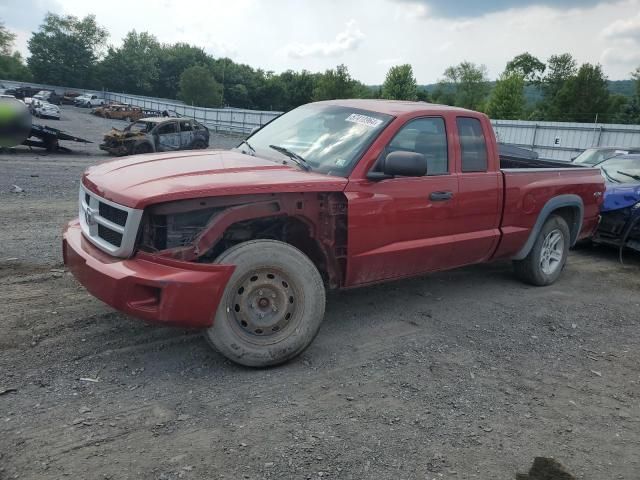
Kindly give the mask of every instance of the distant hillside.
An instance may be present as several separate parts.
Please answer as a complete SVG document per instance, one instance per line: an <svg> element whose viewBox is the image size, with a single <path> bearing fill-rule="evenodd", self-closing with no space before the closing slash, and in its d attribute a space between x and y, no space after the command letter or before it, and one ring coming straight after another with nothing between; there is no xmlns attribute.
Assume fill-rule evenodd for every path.
<svg viewBox="0 0 640 480"><path fill-rule="evenodd" d="M618 80L614 81L609 81L609 91L613 94L618 94L627 97L633 97L635 93L635 86L633 80ZM542 97L540 90L535 86L529 85L525 87L525 96L527 103L531 104L539 101ZM428 92L431 93L437 88L438 84L429 84L427 85L419 85L419 88ZM492 90L495 84L495 81L490 82Z"/></svg>

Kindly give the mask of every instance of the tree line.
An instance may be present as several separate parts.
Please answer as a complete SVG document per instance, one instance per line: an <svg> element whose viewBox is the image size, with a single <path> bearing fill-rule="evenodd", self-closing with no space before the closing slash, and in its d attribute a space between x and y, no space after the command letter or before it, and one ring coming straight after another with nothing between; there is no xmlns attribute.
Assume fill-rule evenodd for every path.
<svg viewBox="0 0 640 480"><path fill-rule="evenodd" d="M640 123L640 66L631 75L636 90L627 97L610 91L607 78L600 65L580 64L568 53L553 55L544 62L526 52L510 60L497 81L489 82L486 66L464 61L445 70L440 81L434 86L419 86L409 64L390 67L382 86L368 86L353 78L344 64L319 73L288 70L278 74L235 62L228 58L214 58L199 47L185 43L164 44L147 32L129 31L118 48L107 44L109 34L91 14L83 18L48 13L37 31L33 32L28 44L30 56L25 60L12 48L16 36L0 23L0 78L111 91L181 100L189 104L211 107L229 106L243 108L286 111L312 101L341 98L378 98L428 101L483 111L493 118L535 120L620 123ZM527 96L533 91L533 101Z"/></svg>

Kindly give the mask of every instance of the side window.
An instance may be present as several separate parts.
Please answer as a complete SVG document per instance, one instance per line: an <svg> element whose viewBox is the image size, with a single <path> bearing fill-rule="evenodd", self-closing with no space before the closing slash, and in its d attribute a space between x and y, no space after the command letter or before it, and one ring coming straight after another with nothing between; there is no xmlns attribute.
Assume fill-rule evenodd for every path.
<svg viewBox="0 0 640 480"><path fill-rule="evenodd" d="M190 121L181 121L180 124L180 130L183 132L188 132L194 130Z"/></svg>
<svg viewBox="0 0 640 480"><path fill-rule="evenodd" d="M395 151L408 151L424 154L427 164L427 175L440 175L448 173L448 153L446 132L444 120L439 117L430 117L417 119L411 121L401 128L386 148L385 154Z"/></svg>
<svg viewBox="0 0 640 480"><path fill-rule="evenodd" d="M158 135L170 134L178 132L177 131L177 123L175 122L169 122L158 127L157 132Z"/></svg>
<svg viewBox="0 0 640 480"><path fill-rule="evenodd" d="M488 164L486 142L480 121L476 118L458 117L456 121L458 130L461 149L462 163L462 172L482 172L487 171L487 162Z"/></svg>

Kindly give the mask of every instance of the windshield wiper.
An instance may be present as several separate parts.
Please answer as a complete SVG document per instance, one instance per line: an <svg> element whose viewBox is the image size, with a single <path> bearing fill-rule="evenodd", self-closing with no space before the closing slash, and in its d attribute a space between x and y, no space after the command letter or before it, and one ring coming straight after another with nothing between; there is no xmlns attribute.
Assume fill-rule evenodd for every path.
<svg viewBox="0 0 640 480"><path fill-rule="evenodd" d="M256 151L252 146L247 140L242 140L242 141L238 146L238 147L243 144L245 144L255 156ZM244 151L243 153L245 153Z"/></svg>
<svg viewBox="0 0 640 480"><path fill-rule="evenodd" d="M629 177L636 180L640 180L640 176L631 174L621 171L617 170L616 173Z"/></svg>
<svg viewBox="0 0 640 480"><path fill-rule="evenodd" d="M621 183L621 181L616 179L610 175L606 169L605 168L601 168L601 172L603 173L607 180L609 180L616 183Z"/></svg>
<svg viewBox="0 0 640 480"><path fill-rule="evenodd" d="M296 153L284 147L276 145L269 145L269 147L283 154L288 157L292 160L301 168L306 171L309 171L311 167L310 167L308 163L303 157Z"/></svg>

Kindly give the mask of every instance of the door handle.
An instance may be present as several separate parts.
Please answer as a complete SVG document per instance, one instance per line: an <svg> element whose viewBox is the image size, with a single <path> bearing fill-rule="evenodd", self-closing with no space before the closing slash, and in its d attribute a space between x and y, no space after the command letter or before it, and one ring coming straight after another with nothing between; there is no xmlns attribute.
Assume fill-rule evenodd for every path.
<svg viewBox="0 0 640 480"><path fill-rule="evenodd" d="M447 201L452 199L453 197L453 192L449 191L440 191L436 192L432 192L429 197L430 200L435 201Z"/></svg>

